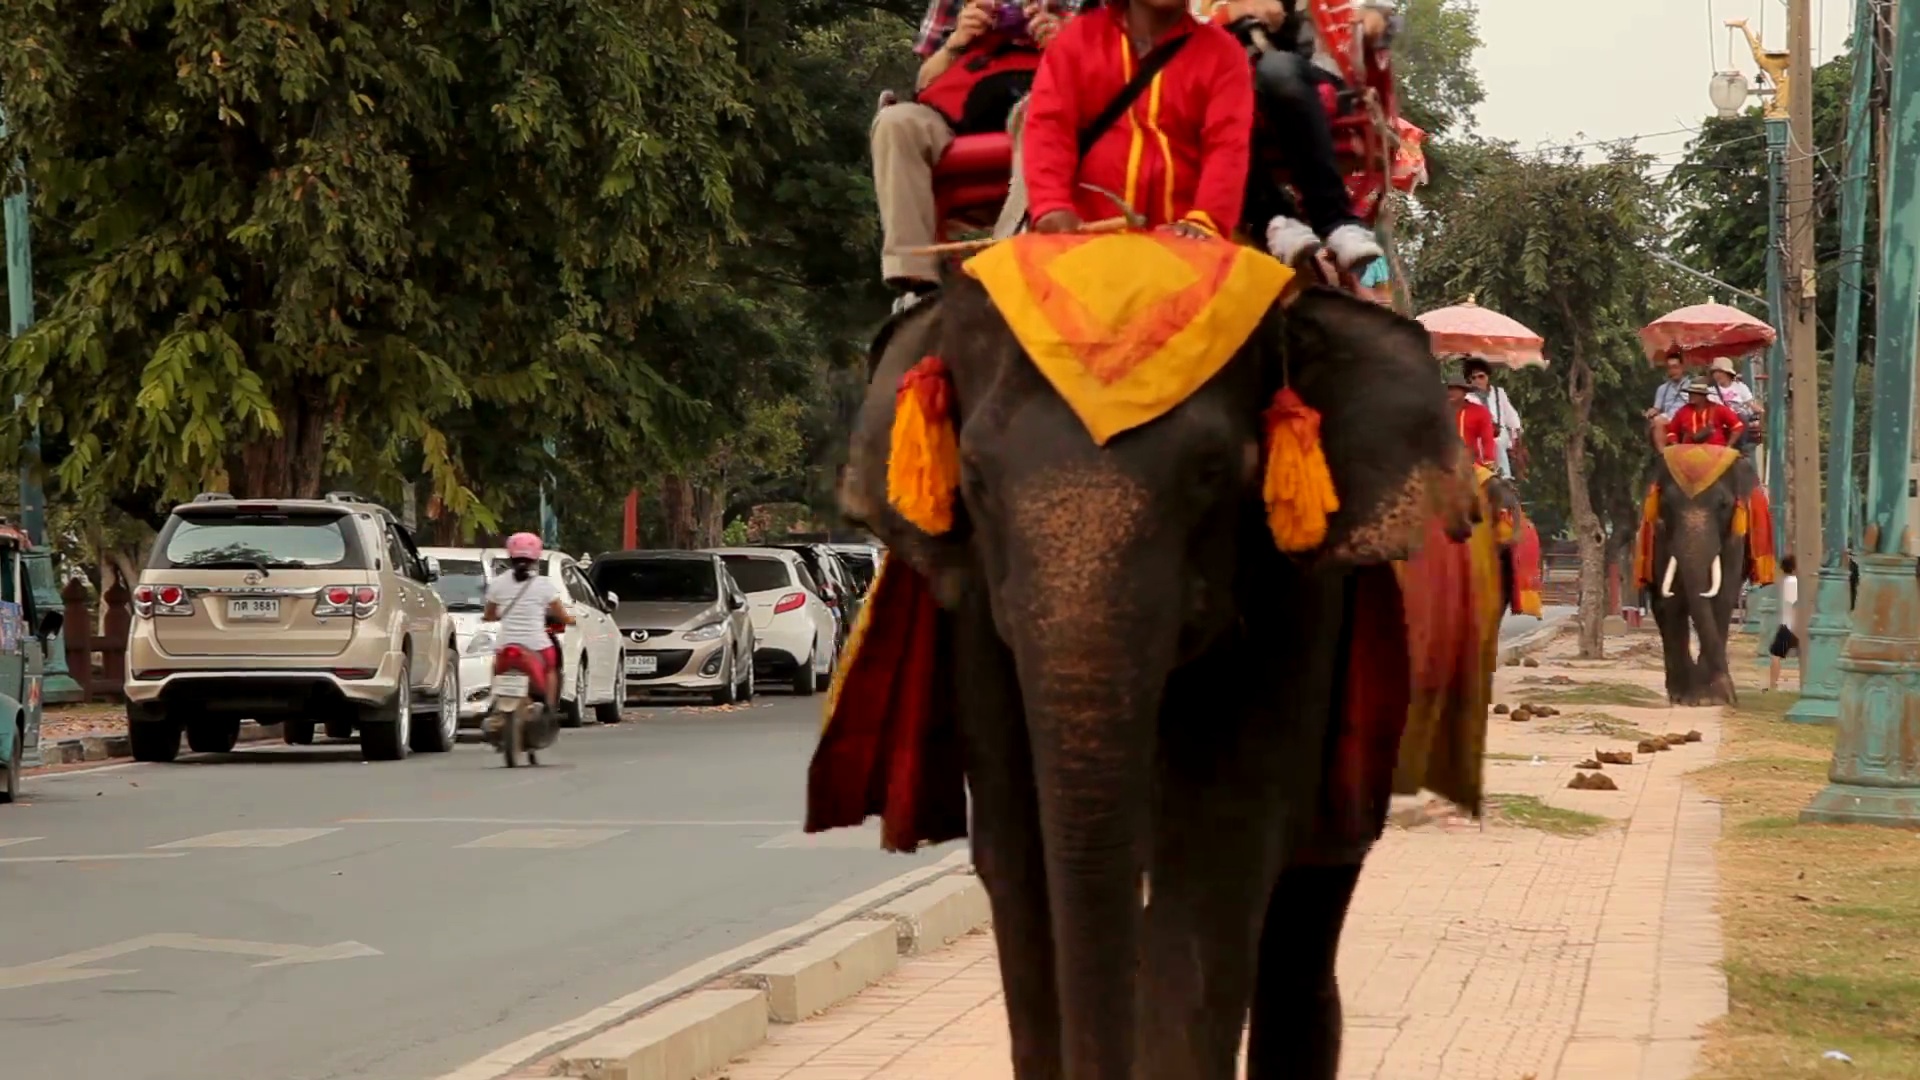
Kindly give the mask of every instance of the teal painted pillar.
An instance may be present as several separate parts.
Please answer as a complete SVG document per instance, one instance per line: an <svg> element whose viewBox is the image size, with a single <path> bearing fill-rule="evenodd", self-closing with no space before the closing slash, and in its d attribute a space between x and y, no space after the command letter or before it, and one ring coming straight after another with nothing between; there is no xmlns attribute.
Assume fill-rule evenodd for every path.
<svg viewBox="0 0 1920 1080"><path fill-rule="evenodd" d="M1774 552L1786 554L1788 421L1787 414L1786 306L1783 302L1784 245L1786 241L1784 195L1785 150L1789 142L1788 121L1784 117L1765 119L1769 186L1767 296L1776 338L1767 355L1767 431L1766 435L1767 487L1774 525ZM1753 590L1750 606L1758 643L1757 654L1764 657L1780 620L1777 590L1772 585Z"/></svg>
<svg viewBox="0 0 1920 1080"><path fill-rule="evenodd" d="M4 199L4 223L11 338L17 338L27 332L35 322L28 195L23 190ZM23 450L19 479L22 528L37 547L47 547L45 499L41 484L40 437L37 426L29 435ZM44 659L43 700L54 703L78 701L83 696L80 686L70 677L65 658L64 635L58 635L48 643L49 654ZM61 602L56 588L50 597L36 587L35 605L50 603L58 610ZM0 121L0 138L6 131L4 121Z"/></svg>
<svg viewBox="0 0 1920 1080"><path fill-rule="evenodd" d="M1830 431L1826 466L1822 564L1818 569L1815 609L1801 653L1801 697L1786 716L1799 723L1832 723L1838 716L1840 688L1839 658L1851 623L1847 569L1843 551L1849 544L1854 436L1854 396L1862 314L1867 210L1873 194L1868 184L1873 142L1871 105L1876 65L1870 37L1864 29L1857 35L1863 44L1856 49L1846 131L1848 144L1839 222L1842 258L1839 275L1830 399L1827 405ZM1875 25L1875 0L1857 0L1854 26L1868 29Z"/></svg>
<svg viewBox="0 0 1920 1080"><path fill-rule="evenodd" d="M1861 540L1859 596L1839 663L1841 678L1835 747L1827 785L1802 812L1802 821L1920 827L1920 700L1920 579L1908 549L1907 476L1911 440L1916 346L1920 346L1920 306L1910 300L1920 293L1920 3L1899 3L1892 36L1892 84L1887 106L1887 143L1880 156L1888 188L1880 238L1880 296L1909 298L1907 303L1878 303L1866 527Z"/></svg>

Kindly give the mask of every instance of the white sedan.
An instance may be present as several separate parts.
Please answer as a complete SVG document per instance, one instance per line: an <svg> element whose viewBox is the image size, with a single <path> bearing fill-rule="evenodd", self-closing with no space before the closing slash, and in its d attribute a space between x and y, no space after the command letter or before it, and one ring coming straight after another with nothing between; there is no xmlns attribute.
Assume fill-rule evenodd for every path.
<svg viewBox="0 0 1920 1080"><path fill-rule="evenodd" d="M481 632L485 590L488 578L486 565L477 554L470 556L451 553L433 556L439 560L440 576L432 584L452 619L459 656L459 684L462 694L458 712L459 727L478 727L488 710L492 664L492 649L484 648L477 651L471 648L475 636ZM423 549L451 552L455 549Z"/></svg>
<svg viewBox="0 0 1920 1080"><path fill-rule="evenodd" d="M829 688L838 661L836 620L800 554L789 550L769 548L724 548L711 550L720 556L746 599L755 637L754 667L756 680L764 683L787 682L796 694L805 695Z"/></svg>
<svg viewBox="0 0 1920 1080"><path fill-rule="evenodd" d="M621 716L623 688L624 644L612 617L613 602L589 585L571 556L549 550L543 557L538 571L558 584L562 599L577 622L561 636L563 674L560 692L562 726L579 726L590 712L602 723L617 723ZM508 564L503 550L476 548L422 548L422 554L439 558L444 578L449 560L482 564L488 576L504 572ZM462 663L463 687L486 687L490 681L491 629L478 628L482 641L471 648L484 654L489 671L477 684L466 682L468 668ZM487 703L483 694L476 714L484 714ZM463 657L470 646L462 640ZM462 616L455 611L456 624Z"/></svg>

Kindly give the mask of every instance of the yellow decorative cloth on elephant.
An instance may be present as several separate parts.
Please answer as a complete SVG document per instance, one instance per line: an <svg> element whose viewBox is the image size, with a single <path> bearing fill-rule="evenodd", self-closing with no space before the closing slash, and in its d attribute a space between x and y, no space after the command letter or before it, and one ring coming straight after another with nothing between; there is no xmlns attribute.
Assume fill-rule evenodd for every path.
<svg viewBox="0 0 1920 1080"><path fill-rule="evenodd" d="M1706 444L1681 444L1662 448L1664 462L1669 473L1682 490L1691 498L1699 495L1723 477L1740 459L1739 452L1729 447Z"/></svg>
<svg viewBox="0 0 1920 1080"><path fill-rule="evenodd" d="M1129 232L1105 234L1021 234L964 262L963 271L979 280L1025 351L1099 444L1162 416L1207 383L1241 349L1292 279L1294 272L1265 253L1225 241L1191 239L1170 234Z"/></svg>

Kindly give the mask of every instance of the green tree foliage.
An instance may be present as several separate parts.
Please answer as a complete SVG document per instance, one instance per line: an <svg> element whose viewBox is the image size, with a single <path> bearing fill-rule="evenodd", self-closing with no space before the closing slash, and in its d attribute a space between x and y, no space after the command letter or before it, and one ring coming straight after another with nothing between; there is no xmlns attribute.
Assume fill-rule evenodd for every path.
<svg viewBox="0 0 1920 1080"><path fill-rule="evenodd" d="M38 420L65 453L56 470L69 490L172 499L206 486L247 492L313 494L328 473L396 473L411 452L448 505L477 509L444 427L449 416L489 406L512 410L522 431L565 420L617 448L630 442L665 393L637 334L649 303L685 288L734 228L732 176L743 149L727 130L746 115L733 50L705 7L579 0L498 0L490 4L354 3L337 0L35 0L15 5L0 64L11 134L0 152L23 158L34 199L49 303L36 330L12 344L1 391L26 395L25 419Z"/></svg>
<svg viewBox="0 0 1920 1080"><path fill-rule="evenodd" d="M1477 156L1467 192L1451 202L1422 256L1423 277L1450 295L1474 295L1479 303L1517 319L1545 337L1551 368L1506 375L1503 381L1526 423L1535 471L1521 488L1531 507L1562 494L1581 555L1581 634L1583 655L1599 656L1608 565L1630 546L1650 449L1640 412L1648 403L1654 381L1634 335L1674 294L1645 252L1660 241L1665 200L1647 158L1619 148L1603 164L1587 165L1571 150L1524 156L1507 147L1487 147Z"/></svg>

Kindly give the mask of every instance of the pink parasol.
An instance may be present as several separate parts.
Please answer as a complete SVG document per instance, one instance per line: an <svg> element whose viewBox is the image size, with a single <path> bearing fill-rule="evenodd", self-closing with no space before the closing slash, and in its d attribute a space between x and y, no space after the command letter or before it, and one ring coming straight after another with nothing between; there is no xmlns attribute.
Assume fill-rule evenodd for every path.
<svg viewBox="0 0 1920 1080"><path fill-rule="evenodd" d="M1767 348L1775 341L1776 331L1766 322L1729 306L1720 304L1701 304L1678 309L1650 323L1639 331L1646 357L1657 365L1677 350L1689 364L1703 364L1721 358L1735 358Z"/></svg>
<svg viewBox="0 0 1920 1080"><path fill-rule="evenodd" d="M1514 367L1547 366L1542 351L1544 339L1522 324L1500 313L1480 307L1470 299L1462 303L1421 314L1417 319L1429 332L1436 357L1466 356Z"/></svg>

